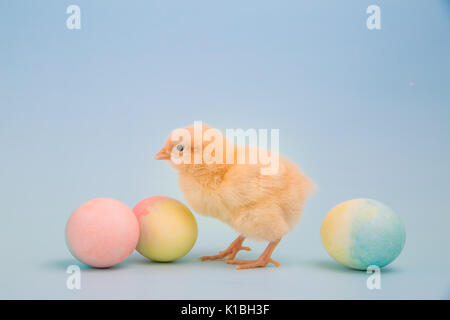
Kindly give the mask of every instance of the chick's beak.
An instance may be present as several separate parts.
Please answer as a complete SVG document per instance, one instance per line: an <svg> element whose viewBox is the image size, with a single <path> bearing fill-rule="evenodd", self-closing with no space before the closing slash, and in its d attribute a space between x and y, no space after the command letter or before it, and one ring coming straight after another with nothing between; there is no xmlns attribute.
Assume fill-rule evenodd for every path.
<svg viewBox="0 0 450 320"><path fill-rule="evenodd" d="M170 159L170 155L164 148L162 149L155 155L154 159L157 160L168 160Z"/></svg>

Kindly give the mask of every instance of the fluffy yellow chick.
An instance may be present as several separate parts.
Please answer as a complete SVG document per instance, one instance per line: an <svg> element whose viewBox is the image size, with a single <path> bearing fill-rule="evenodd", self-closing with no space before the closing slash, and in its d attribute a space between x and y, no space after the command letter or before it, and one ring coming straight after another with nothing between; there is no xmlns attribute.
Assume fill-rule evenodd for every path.
<svg viewBox="0 0 450 320"><path fill-rule="evenodd" d="M267 168L267 163L258 158L255 162L251 157L252 148L246 147L244 157L239 158L239 148L226 139L219 131L204 125L198 130L195 125L182 129L177 129L172 132L161 151L154 158L158 160L167 160L179 172L179 184L187 202L196 212L202 215L216 218L228 224L241 235L232 242L228 248L216 255L200 257L201 260L212 260L228 258L226 262L230 264L238 264L237 269L246 269L266 266L270 262L278 267L279 263L271 259L272 253L281 238L295 227L301 215L304 203L314 190L314 184L291 162L280 156L278 158L278 170L269 174L263 174L263 168ZM269 243L266 249L257 260L236 260L235 256L241 250L251 250L242 246L245 238L268 241Z"/></svg>

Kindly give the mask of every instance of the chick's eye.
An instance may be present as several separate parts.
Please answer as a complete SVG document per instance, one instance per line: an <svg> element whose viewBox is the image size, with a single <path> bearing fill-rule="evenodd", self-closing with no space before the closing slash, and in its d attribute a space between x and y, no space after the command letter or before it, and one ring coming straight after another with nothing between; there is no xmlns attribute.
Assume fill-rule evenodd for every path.
<svg viewBox="0 0 450 320"><path fill-rule="evenodd" d="M177 145L177 147L176 147L179 152L180 150L180 152L184 150L184 146L182 145Z"/></svg>

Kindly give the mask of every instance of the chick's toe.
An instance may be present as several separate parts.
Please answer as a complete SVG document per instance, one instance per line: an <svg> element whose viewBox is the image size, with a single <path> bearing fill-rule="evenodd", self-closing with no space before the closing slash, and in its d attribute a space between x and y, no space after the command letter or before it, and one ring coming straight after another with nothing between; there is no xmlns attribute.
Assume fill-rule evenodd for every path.
<svg viewBox="0 0 450 320"><path fill-rule="evenodd" d="M212 260L217 260L226 258L233 259L234 259L237 254L240 250L250 251L251 249L252 248L242 246L242 244L246 237L240 236L238 238L234 240L226 250L219 252L219 254L215 255L207 256L203 256L199 258L201 261Z"/></svg>

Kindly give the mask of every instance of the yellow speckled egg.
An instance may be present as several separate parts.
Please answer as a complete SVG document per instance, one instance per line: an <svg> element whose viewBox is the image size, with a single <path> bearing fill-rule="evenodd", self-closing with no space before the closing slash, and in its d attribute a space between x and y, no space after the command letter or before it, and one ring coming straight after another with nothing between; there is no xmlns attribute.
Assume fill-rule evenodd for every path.
<svg viewBox="0 0 450 320"><path fill-rule="evenodd" d="M329 211L324 220L321 229L321 238L325 249L336 261L350 268L361 270L366 270L370 266L384 267L394 261L401 252L405 244L406 234L404 226L399 216L391 209L382 203L371 199L354 199L342 203L336 206Z"/></svg>
<svg viewBox="0 0 450 320"><path fill-rule="evenodd" d="M182 203L169 197L159 196L156 196L145 199L136 205L133 210L138 220L140 227L140 235L136 250L145 257L154 261L165 262L173 261L182 257L190 251L196 242L198 230L196 221L190 210Z"/></svg>

